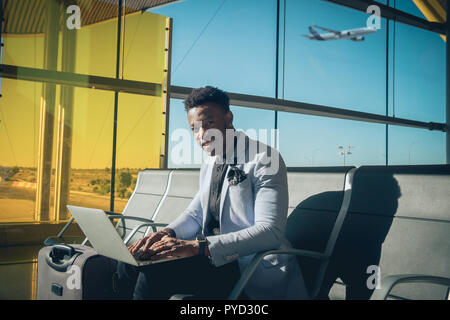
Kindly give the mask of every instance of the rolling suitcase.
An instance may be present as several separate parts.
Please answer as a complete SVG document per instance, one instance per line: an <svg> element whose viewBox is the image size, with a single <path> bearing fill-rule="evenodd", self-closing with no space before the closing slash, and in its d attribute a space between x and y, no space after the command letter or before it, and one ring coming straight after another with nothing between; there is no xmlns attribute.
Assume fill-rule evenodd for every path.
<svg viewBox="0 0 450 320"><path fill-rule="evenodd" d="M43 247L39 252L38 258L37 279L37 300L79 300L102 299L113 299L117 297L116 283L116 261L112 259L99 255L93 248L83 245L72 245L59 244L51 246Z"/></svg>

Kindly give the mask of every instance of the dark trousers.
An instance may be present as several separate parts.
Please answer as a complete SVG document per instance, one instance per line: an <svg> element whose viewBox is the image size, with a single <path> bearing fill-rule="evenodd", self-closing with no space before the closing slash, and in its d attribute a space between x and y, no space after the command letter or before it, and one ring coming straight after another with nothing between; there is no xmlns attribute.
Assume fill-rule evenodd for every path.
<svg viewBox="0 0 450 320"><path fill-rule="evenodd" d="M237 261L218 267L213 266L208 258L203 256L195 256L193 257L158 263L141 267L136 267L122 262L118 262L117 270L118 274L120 298L125 299L168 299L175 294L193 294L195 299L226 299L239 279L240 275L239 267ZM244 294L241 298L245 298Z"/></svg>

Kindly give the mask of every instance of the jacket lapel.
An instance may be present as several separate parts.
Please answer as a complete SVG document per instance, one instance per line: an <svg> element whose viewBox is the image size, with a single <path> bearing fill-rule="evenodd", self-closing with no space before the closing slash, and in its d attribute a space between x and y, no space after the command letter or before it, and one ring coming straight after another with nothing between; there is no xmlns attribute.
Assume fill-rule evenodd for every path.
<svg viewBox="0 0 450 320"><path fill-rule="evenodd" d="M227 177L230 169L230 164L229 166L228 164L227 169L222 186L220 202L220 206L219 219L220 223L222 220L222 215L224 202L226 198L228 192L229 184Z"/></svg>
<svg viewBox="0 0 450 320"><path fill-rule="evenodd" d="M222 215L224 203L227 196L229 187L229 183L227 178L231 165L228 165L227 170L222 187L221 193L220 206L219 220L222 226ZM247 136L241 132L242 131L236 131L238 139L244 138ZM243 170L244 164L237 164L236 166L239 170ZM248 150L247 144L244 151L246 154ZM235 158L236 156L237 158L238 154L234 154ZM236 153L239 151L235 150ZM240 136L244 135L244 137Z"/></svg>

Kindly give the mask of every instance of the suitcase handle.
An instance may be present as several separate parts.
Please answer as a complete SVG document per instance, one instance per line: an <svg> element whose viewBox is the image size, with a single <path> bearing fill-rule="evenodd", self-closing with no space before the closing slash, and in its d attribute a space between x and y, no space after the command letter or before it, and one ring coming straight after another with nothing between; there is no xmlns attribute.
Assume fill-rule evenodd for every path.
<svg viewBox="0 0 450 320"><path fill-rule="evenodd" d="M72 246L66 245L57 244L57 245L52 246L51 250L47 254L45 257L47 263L54 269L61 272L65 272L70 265L72 265L74 260L80 253L76 251Z"/></svg>

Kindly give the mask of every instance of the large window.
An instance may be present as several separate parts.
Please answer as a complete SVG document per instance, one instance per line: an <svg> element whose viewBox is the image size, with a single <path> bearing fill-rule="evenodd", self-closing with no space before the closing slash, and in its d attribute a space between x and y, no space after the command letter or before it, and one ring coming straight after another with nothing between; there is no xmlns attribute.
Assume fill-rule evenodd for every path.
<svg viewBox="0 0 450 320"><path fill-rule="evenodd" d="M170 21L163 16L145 12L136 12L125 6L122 11L121 24L120 47L118 41L118 3L97 1L73 1L81 16L77 26L76 11L66 12L67 4L56 0L6 2L6 27L3 34L4 44L2 60L4 76L1 80L0 117L0 191L0 222L47 221L68 220L67 204L111 210L117 203L117 212L122 210L134 187L138 171L144 168L158 168L164 166L165 148L165 132L167 62L170 52Z"/></svg>
<svg viewBox="0 0 450 320"><path fill-rule="evenodd" d="M391 35L392 39L390 71L391 83L390 98L390 115L397 117L429 122L445 122L445 99L446 93L445 82L445 42L438 34L398 23L391 22Z"/></svg>
<svg viewBox="0 0 450 320"><path fill-rule="evenodd" d="M389 126L389 165L408 165L431 164L442 164L446 162L445 155L445 133L420 129L395 126Z"/></svg>
<svg viewBox="0 0 450 320"><path fill-rule="evenodd" d="M39 113L40 95L43 84L23 81L2 79L2 94L0 110L0 143L1 147L0 158L0 222L25 221L34 221L36 189L36 172L39 138ZM14 105L14 108L5 108L6 105Z"/></svg>
<svg viewBox="0 0 450 320"><path fill-rule="evenodd" d="M446 95L445 64L445 42L439 34L417 28L393 21L390 23L389 72L389 116L429 122L445 123L445 99ZM397 126L389 126L388 136L389 150L389 156L388 163L392 165L440 164L446 163L445 154L445 136L443 132ZM426 18L412 1L391 1L391 6L424 19Z"/></svg>
<svg viewBox="0 0 450 320"><path fill-rule="evenodd" d="M200 160L204 159L205 155L203 151L195 142L187 120L187 115L184 106L183 101L178 99L171 99L170 125L169 158L169 168L199 168L201 164ZM233 123L236 130L240 130L244 132L252 138L257 139L274 146L276 138L274 127L274 112L272 111L247 108L235 106L230 106L234 119Z"/></svg>
<svg viewBox="0 0 450 320"><path fill-rule="evenodd" d="M368 165L383 165L385 161L385 126L383 125L354 121L285 113L279 113L280 141L280 151L288 167L297 166L336 166L351 165L355 166Z"/></svg>
<svg viewBox="0 0 450 320"><path fill-rule="evenodd" d="M331 32L319 27L337 31L342 31L367 27L368 14L324 1L294 0L287 0L286 5L284 54L284 91L284 99L385 115L386 73L386 19L381 19L380 29L374 33L365 35L363 41L354 41L350 39L323 41L313 40L303 36L313 36L313 31L323 35Z"/></svg>
<svg viewBox="0 0 450 320"><path fill-rule="evenodd" d="M117 3L92 0L93 6L86 6L84 1L75 1L81 8L84 16L79 29L69 29L65 23L69 16L57 0L27 1L28 7L15 1L7 1L6 20L22 23L7 23L2 37L4 42L2 65L14 66L1 80L0 117L0 190L0 221L65 220L68 216L64 205L68 203L110 209L122 210L135 185L138 172L145 168L174 167L200 167L198 162L180 163L176 158L182 129L191 142L191 159L202 152L193 142L182 100L171 99L169 134L165 141L167 103L164 86L170 68L172 85L189 87L216 86L226 91L302 102L379 115L429 122L445 123L445 43L440 35L397 22L380 19L380 29L361 38L326 41L313 41L313 35L366 27L369 14L326 1L312 0L247 0L188 0L144 12L124 8L120 41L118 35ZM444 163L444 133L404 127L346 120L232 106L235 127L259 138L259 129L279 129L278 146L288 166L324 166L347 165ZM412 1L385 1L380 2L425 18ZM171 67L167 66L167 21L165 16L173 17ZM24 206L24 210L13 210L12 199ZM117 119L116 133L114 127L115 115Z"/></svg>
<svg viewBox="0 0 450 320"><path fill-rule="evenodd" d="M312 36L314 32L325 34L369 26L369 14L326 1L313 0L260 1L257 5L253 2L191 0L154 11L175 17L174 29L173 84L197 88L211 83L227 91L270 97L275 97L275 80L278 76L278 98L374 114L428 122L445 123L445 43L439 35L400 23L381 18L378 30L359 39L316 41L303 36ZM357 165L444 163L443 149L439 152L430 152L443 145L444 134L437 132L429 132L425 129L413 129L347 120L329 119L321 117L279 113L248 108L236 108L235 123L245 118L245 128L257 128L266 123L279 129L279 147L289 166L323 166L344 164L343 153L350 152L345 164ZM188 128L181 101L172 101L170 121L171 134L178 128ZM411 157L409 143L399 143L401 132L409 131L426 139L428 147L415 148L420 157ZM379 2L425 18L412 1L383 1ZM277 27L276 4L280 4L279 22ZM236 58L229 48L239 51L241 59ZM278 50L278 74L276 68L276 50ZM265 19L254 20L255 14ZM224 43L234 44L224 48Z"/></svg>
<svg viewBox="0 0 450 320"><path fill-rule="evenodd" d="M172 17L174 21L172 67L172 77L171 81L173 85L192 87L202 87L206 85L217 86L225 91L267 96L274 96L275 88L276 26L276 0L248 0L244 1L230 0L189 0L150 11Z"/></svg>

